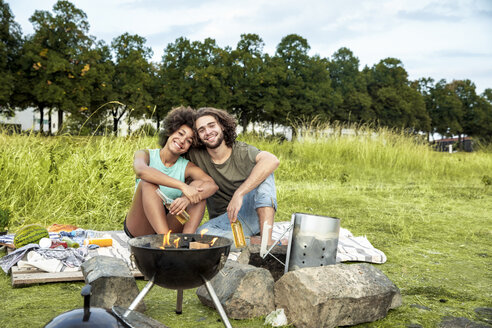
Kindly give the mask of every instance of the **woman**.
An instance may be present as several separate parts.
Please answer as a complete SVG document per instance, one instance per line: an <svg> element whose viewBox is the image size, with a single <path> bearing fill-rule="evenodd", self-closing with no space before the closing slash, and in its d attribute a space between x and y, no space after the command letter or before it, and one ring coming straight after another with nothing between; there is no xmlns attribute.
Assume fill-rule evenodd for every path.
<svg viewBox="0 0 492 328"><path fill-rule="evenodd" d="M219 189L212 179L198 167L181 156L186 153L194 141L193 121L194 111L190 108L179 107L171 111L164 120L164 129L159 138L160 149L139 150L135 152L133 167L136 174L136 188L131 207L124 223L124 230L130 238L143 235L167 233L170 229L174 232L194 233L200 223L205 211L205 200ZM165 207L162 200L156 192L159 187L164 194L173 200L168 211ZM183 225L174 217L185 210L189 213L190 219ZM191 180L191 184L185 184L186 180Z"/></svg>

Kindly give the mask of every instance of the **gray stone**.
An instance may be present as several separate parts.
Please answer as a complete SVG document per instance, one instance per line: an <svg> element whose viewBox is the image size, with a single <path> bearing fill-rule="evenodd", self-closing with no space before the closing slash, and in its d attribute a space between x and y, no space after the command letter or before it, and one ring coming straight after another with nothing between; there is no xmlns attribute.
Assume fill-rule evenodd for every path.
<svg viewBox="0 0 492 328"><path fill-rule="evenodd" d="M297 327L335 327L375 321L386 316L389 309L396 307L401 305L401 297L399 289L379 270L367 263L349 265L345 264L340 264L317 267L304 268L287 273L275 283L275 304L277 308L284 308L288 319Z"/></svg>
<svg viewBox="0 0 492 328"><path fill-rule="evenodd" d="M423 328L423 326L419 324L408 324L407 323L406 328Z"/></svg>
<svg viewBox="0 0 492 328"><path fill-rule="evenodd" d="M238 263L244 264L248 264L250 260L250 252L248 248L244 248L241 252L237 260Z"/></svg>
<svg viewBox="0 0 492 328"><path fill-rule="evenodd" d="M476 314L479 320L492 324L492 308L488 307L478 307L480 308L475 308L474 311Z"/></svg>
<svg viewBox="0 0 492 328"><path fill-rule="evenodd" d="M466 318L462 317L459 317L445 316L439 326L441 328L490 328L490 325L480 323L476 323Z"/></svg>
<svg viewBox="0 0 492 328"><path fill-rule="evenodd" d="M107 256L95 256L82 264L82 271L86 282L92 286L91 306L99 307L111 309L114 305L127 308L140 292L134 278L125 262L123 260ZM141 312L145 311L145 305L142 300L136 310Z"/></svg>
<svg viewBox="0 0 492 328"><path fill-rule="evenodd" d="M273 289L274 287L274 281L268 270L232 261L228 261L224 267L211 281L213 287L228 317L234 319L247 319L266 315L275 310ZM215 308L215 307L204 285L197 289L197 296L204 305Z"/></svg>

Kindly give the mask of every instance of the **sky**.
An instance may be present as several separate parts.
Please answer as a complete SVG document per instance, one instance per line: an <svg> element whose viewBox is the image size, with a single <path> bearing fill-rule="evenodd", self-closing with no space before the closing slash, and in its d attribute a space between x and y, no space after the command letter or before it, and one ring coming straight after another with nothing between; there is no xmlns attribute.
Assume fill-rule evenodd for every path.
<svg viewBox="0 0 492 328"><path fill-rule="evenodd" d="M307 39L311 48L309 54L329 58L341 47L348 47L360 61L360 69L367 65L371 67L383 59L393 57L401 60L412 81L426 76L438 80L470 79L477 86L477 93L481 93L487 88L492 88L492 0L345 0L341 1L327 0L250 0L246 1L194 0L76 0L71 2L86 13L90 24L90 34L109 43L114 38L126 32L143 36L154 52L152 60L157 62L161 60L165 47L181 36L193 41L202 41L208 37L214 39L220 47L230 46L235 49L241 34L256 33L264 40L264 52L274 55L278 44L282 38L290 34L297 34ZM29 18L36 10L51 11L56 0L6 0L25 35L34 33Z"/></svg>

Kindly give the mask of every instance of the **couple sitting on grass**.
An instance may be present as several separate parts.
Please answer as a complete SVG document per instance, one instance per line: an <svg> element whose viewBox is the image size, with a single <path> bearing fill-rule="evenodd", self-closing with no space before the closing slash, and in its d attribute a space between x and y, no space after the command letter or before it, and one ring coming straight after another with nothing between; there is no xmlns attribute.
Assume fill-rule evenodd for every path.
<svg viewBox="0 0 492 328"><path fill-rule="evenodd" d="M262 233L264 221L272 227L277 206L276 193L273 173L280 161L272 154L236 140L236 123L234 118L225 111L213 108L202 108L196 111L190 108L181 107L171 111L164 120L164 129L160 135L159 143L162 149L138 150L135 154L133 165L136 176L136 187L131 207L124 223L124 229L129 238L156 233L161 234L169 232L198 233L205 229L207 234L227 237L232 239L231 222L238 220L242 223L245 236L252 236ZM156 191L157 187L173 201L167 210ZM183 225L174 217L185 210L189 213L190 219ZM207 205L210 220L199 227ZM269 244L272 244L270 228L268 238Z"/></svg>

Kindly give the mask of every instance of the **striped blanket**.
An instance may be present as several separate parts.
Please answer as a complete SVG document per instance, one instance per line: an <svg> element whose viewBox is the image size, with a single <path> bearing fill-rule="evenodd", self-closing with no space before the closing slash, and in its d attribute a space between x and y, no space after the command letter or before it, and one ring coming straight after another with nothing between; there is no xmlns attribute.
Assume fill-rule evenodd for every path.
<svg viewBox="0 0 492 328"><path fill-rule="evenodd" d="M372 245L365 236L354 237L352 233L348 230L343 228L340 228L336 261L339 262L366 262L380 264L385 263L387 259L386 255L381 251L372 246ZM272 231L272 239L277 240L282 236L289 227L292 222L275 222ZM288 233L286 233L283 238L288 238Z"/></svg>

